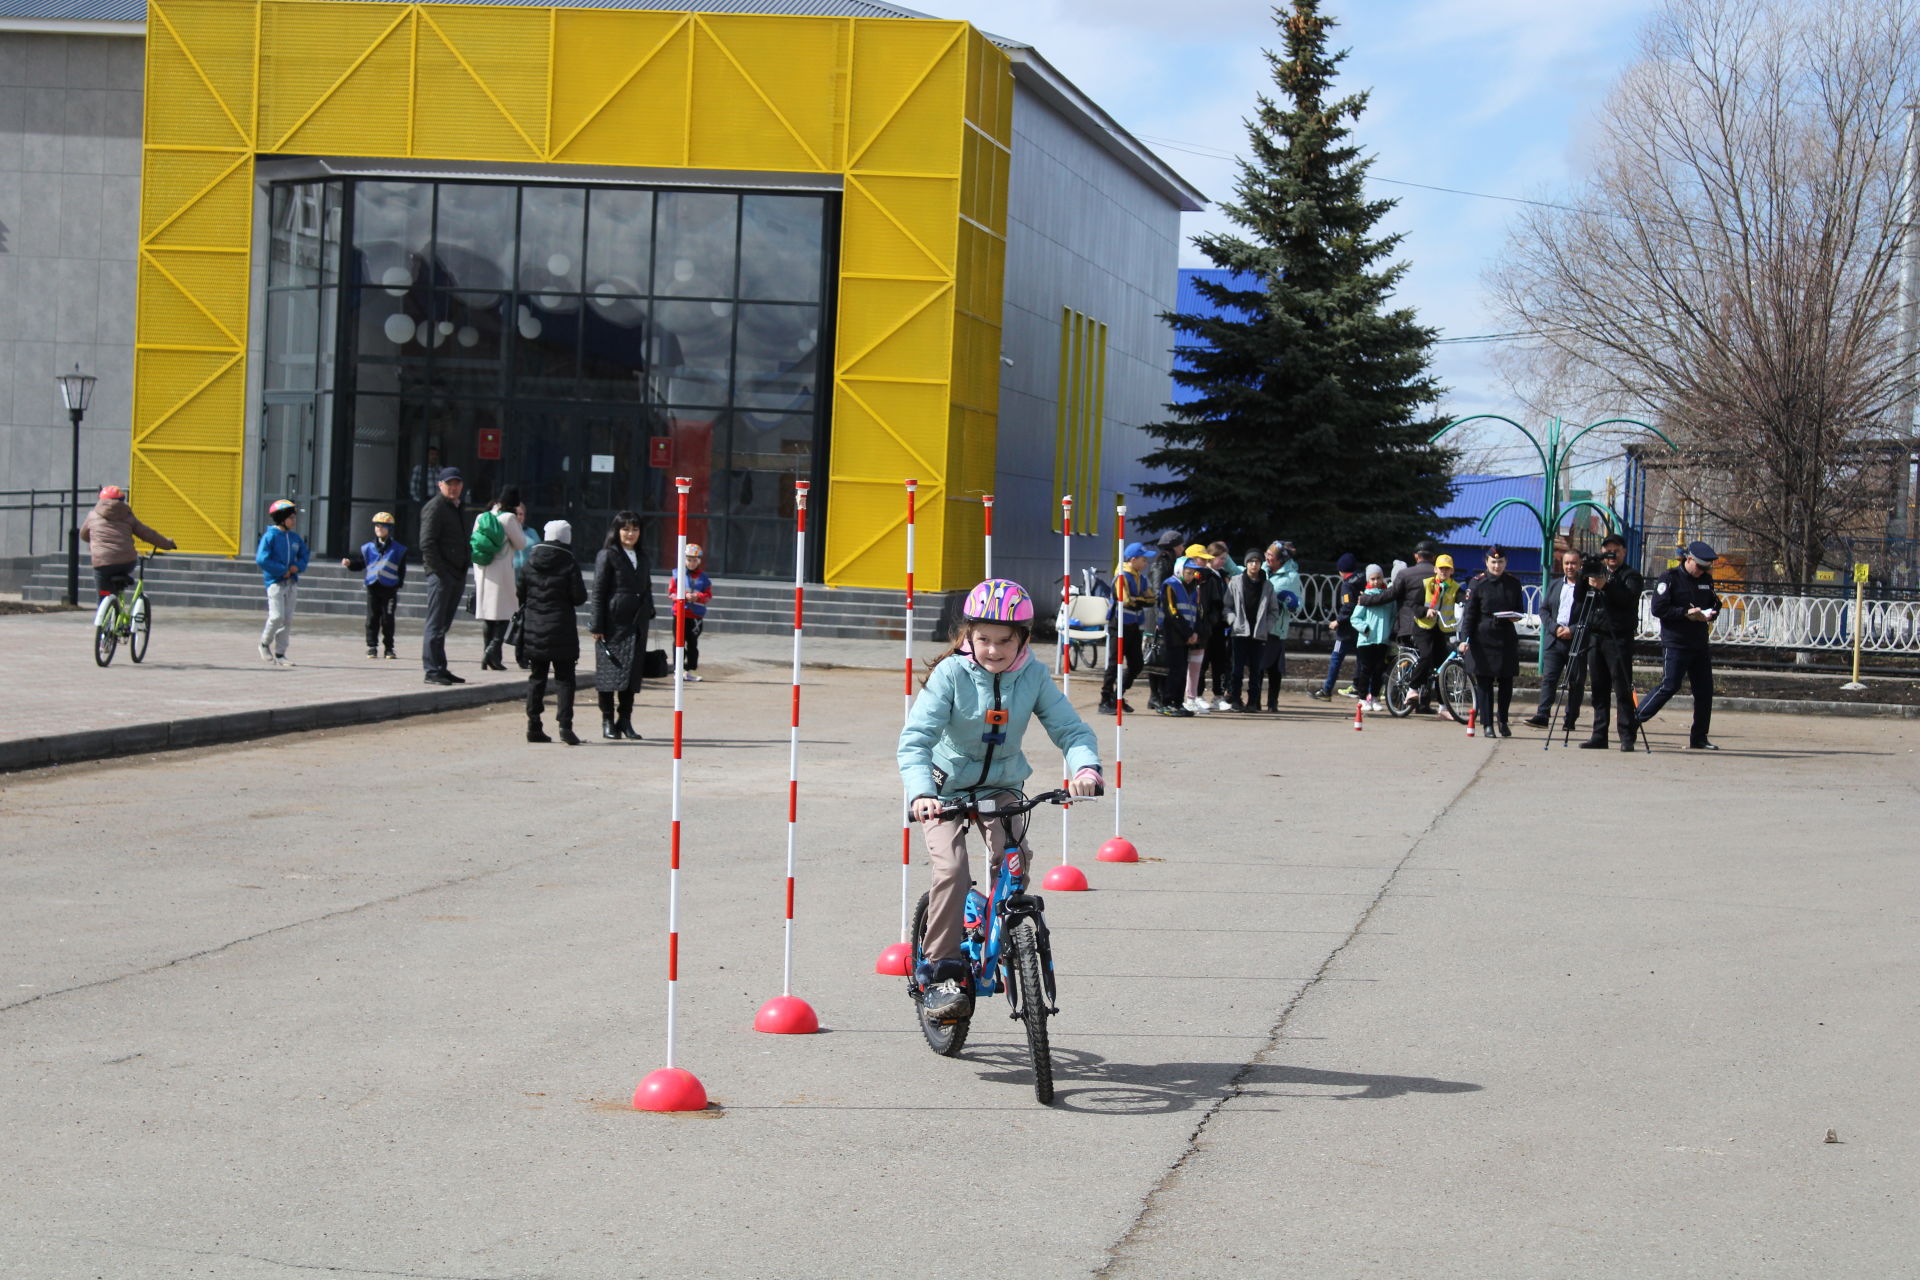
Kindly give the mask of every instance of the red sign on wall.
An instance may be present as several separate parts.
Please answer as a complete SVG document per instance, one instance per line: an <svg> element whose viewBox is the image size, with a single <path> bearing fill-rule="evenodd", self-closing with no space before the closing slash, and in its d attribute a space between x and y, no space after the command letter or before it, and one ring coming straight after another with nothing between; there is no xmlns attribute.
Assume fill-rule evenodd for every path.
<svg viewBox="0 0 1920 1280"><path fill-rule="evenodd" d="M649 465L654 468L669 469L673 466L673 443L671 437L649 437Z"/></svg>
<svg viewBox="0 0 1920 1280"><path fill-rule="evenodd" d="M502 457L502 430L497 428L483 428L478 431L476 452L479 460L496 461Z"/></svg>

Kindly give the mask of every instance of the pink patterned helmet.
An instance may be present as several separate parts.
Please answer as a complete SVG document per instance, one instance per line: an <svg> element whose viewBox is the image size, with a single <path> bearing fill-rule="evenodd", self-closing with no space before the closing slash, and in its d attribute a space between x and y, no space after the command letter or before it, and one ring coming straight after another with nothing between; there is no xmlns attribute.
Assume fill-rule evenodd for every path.
<svg viewBox="0 0 1920 1280"><path fill-rule="evenodd" d="M1010 580L996 578L981 582L970 591L963 606L962 614L966 621L1027 627L1033 623L1035 612L1032 599L1024 588Z"/></svg>

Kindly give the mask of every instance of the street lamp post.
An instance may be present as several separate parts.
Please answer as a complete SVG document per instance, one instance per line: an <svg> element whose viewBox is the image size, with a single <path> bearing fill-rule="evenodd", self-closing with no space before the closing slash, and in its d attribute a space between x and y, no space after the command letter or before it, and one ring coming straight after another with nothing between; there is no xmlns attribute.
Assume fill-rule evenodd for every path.
<svg viewBox="0 0 1920 1280"><path fill-rule="evenodd" d="M80 434L81 424L90 402L97 379L92 375L81 373L77 362L72 372L55 377L72 425L71 479L69 492L68 565L68 582L67 601L70 606L77 606L79 587L79 528L78 505L80 485Z"/></svg>

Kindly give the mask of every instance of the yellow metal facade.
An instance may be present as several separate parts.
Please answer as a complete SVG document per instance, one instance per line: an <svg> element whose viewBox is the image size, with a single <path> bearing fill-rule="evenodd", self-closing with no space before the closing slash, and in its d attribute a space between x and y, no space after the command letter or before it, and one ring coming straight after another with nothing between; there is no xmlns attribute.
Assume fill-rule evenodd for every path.
<svg viewBox="0 0 1920 1280"><path fill-rule="evenodd" d="M964 585L980 571L979 494L992 488L996 442L1000 324L1013 86L1008 60L968 24L952 22L324 0L150 0L131 479L147 516L193 551L240 552L250 246L256 156L325 155L839 174L844 187L824 571L830 584L891 587L901 580L905 546L903 478L919 479L918 580L936 590Z"/></svg>

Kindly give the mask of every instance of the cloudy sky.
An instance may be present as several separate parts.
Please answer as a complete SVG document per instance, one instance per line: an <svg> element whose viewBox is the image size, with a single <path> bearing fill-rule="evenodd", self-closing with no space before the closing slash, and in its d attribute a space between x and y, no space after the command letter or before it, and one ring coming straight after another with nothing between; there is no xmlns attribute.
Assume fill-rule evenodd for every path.
<svg viewBox="0 0 1920 1280"><path fill-rule="evenodd" d="M1376 194L1400 200L1388 226L1406 234L1402 255L1411 266L1402 297L1446 337L1466 337L1504 329L1485 304L1481 280L1519 206L1502 200L1423 189L1441 187L1496 196L1549 198L1577 171L1594 112L1629 59L1655 0L1591 0L1575 5L1546 0L1327 0L1322 11L1338 20L1333 43L1350 50L1339 87L1373 94L1357 138L1375 157ZM922 0L913 6L1029 43L1211 198L1228 195L1255 94L1273 87L1260 51L1279 43L1270 8L1254 0ZM1489 347L1468 342L1437 347L1437 367L1454 414L1493 411L1519 416L1488 362ZM1225 221L1213 211L1187 217L1187 234L1222 226ZM1188 245L1182 266L1209 265Z"/></svg>

